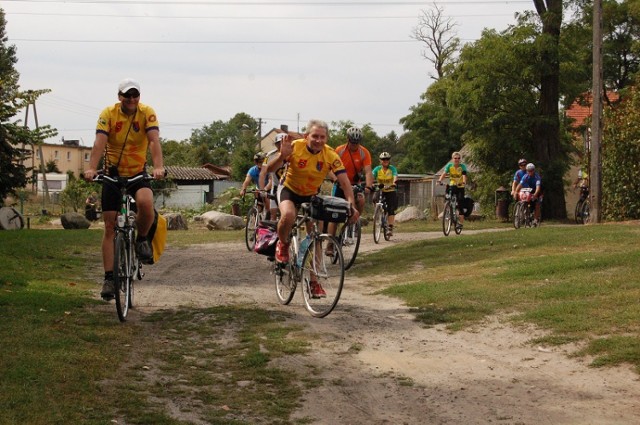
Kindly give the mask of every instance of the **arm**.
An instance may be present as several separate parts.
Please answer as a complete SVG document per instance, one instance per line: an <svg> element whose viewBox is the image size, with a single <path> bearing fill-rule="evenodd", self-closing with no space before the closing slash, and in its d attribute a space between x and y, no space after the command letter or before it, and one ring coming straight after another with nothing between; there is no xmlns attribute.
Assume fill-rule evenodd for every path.
<svg viewBox="0 0 640 425"><path fill-rule="evenodd" d="M154 170L153 171L153 178L159 180L165 178L165 171L163 161L163 157L162 150L160 142L159 134L159 130L155 129L152 129L147 132L147 136L149 143Z"/></svg>
<svg viewBox="0 0 640 425"><path fill-rule="evenodd" d="M98 131L91 151L89 164L88 168L84 171L84 178L88 181L93 180L97 173L97 167L101 157L102 157L108 140L108 136L104 133Z"/></svg>
<svg viewBox="0 0 640 425"><path fill-rule="evenodd" d="M372 169L371 165L367 165L364 167L365 177L366 186L365 189L365 193L367 193L371 191L373 187L374 183L374 177L373 179Z"/></svg>
<svg viewBox="0 0 640 425"><path fill-rule="evenodd" d="M267 168L268 170L268 164L263 164L260 170L258 188L261 189L267 189L267 177L268 173Z"/></svg>
<svg viewBox="0 0 640 425"><path fill-rule="evenodd" d="M329 171L328 175L327 173L327 177L332 183L336 183L337 182L337 178L333 171Z"/></svg>
<svg viewBox="0 0 640 425"><path fill-rule="evenodd" d="M241 196L244 196L246 192L246 190L248 186L252 180L250 175L247 174L247 175L242 185L242 187L240 193Z"/></svg>

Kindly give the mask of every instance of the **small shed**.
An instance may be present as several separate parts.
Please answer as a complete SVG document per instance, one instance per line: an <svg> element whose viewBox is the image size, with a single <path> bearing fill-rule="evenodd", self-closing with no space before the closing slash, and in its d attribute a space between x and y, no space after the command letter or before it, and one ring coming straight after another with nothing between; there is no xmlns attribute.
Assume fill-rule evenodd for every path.
<svg viewBox="0 0 640 425"><path fill-rule="evenodd" d="M167 178L171 183L165 188L156 190L156 207L199 207L207 203L211 203L215 196L215 182L221 179L221 176L215 174L207 168L188 167L176 166L166 166Z"/></svg>

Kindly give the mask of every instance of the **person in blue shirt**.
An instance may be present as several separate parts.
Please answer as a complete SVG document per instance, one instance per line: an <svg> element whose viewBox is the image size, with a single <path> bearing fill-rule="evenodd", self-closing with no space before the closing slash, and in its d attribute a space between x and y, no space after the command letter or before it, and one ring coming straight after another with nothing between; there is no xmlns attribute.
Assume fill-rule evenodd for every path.
<svg viewBox="0 0 640 425"><path fill-rule="evenodd" d="M259 187L259 179L260 173L264 158L263 154L260 152L254 155L253 159L255 165L250 168L247 173L240 192L240 196L244 196L246 192L248 186L252 183L257 187Z"/></svg>
<svg viewBox="0 0 640 425"><path fill-rule="evenodd" d="M536 223L540 223L540 206L542 198L542 190L541 183L542 181L540 175L535 170L535 165L529 162L526 166L526 174L522 178L516 188L516 194L514 197L516 200L521 189L526 188L530 189L533 194L532 201L535 205L535 209L534 216Z"/></svg>
<svg viewBox="0 0 640 425"><path fill-rule="evenodd" d="M514 174L511 190L511 197L515 197L517 193L516 190L517 185L518 185L526 173L526 170L527 160L523 158L518 161L518 164L519 168Z"/></svg>

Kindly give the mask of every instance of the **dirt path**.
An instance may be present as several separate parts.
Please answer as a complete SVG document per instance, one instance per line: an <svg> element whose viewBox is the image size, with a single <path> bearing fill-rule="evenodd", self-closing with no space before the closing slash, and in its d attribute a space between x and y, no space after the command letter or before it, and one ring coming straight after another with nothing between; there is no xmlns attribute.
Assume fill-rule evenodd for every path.
<svg viewBox="0 0 640 425"><path fill-rule="evenodd" d="M221 243L195 246L184 249L168 247L160 263L147 269L147 277L137 290L137 309L145 311L182 305L205 306L234 303L254 304L266 309L284 309L293 314L292 321L306 325L316 341L314 353L299 359L289 359L287 367L295 367L302 373L309 373L309 363L317 367L324 384L307 393L302 407L294 417L316 417L318 424L640 424L640 378L627 368L605 369L589 369L585 360L571 359L561 349L530 346L527 341L540 333L533 329L516 329L496 316L468 331L451 334L442 327L423 329L399 300L372 294L366 283L348 275L344 291L337 309L325 319L314 319L309 316L298 293L289 307L277 303L266 258L247 251L242 243ZM438 237L440 233L398 234L391 243L395 244L417 238ZM390 244L374 245L369 234L363 238L363 251L370 251Z"/></svg>

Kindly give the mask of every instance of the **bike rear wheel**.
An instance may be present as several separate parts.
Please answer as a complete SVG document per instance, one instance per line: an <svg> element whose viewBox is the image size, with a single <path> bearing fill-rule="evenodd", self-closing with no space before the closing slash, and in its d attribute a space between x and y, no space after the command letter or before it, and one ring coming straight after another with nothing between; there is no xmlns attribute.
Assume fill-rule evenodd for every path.
<svg viewBox="0 0 640 425"><path fill-rule="evenodd" d="M303 259L302 266L302 284L305 306L309 313L314 317L321 318L326 316L333 311L339 300L342 290L344 282L344 261L340 247L335 237L328 235L319 235L311 243ZM334 263L333 258L325 255L325 247L332 242L334 247L334 256L338 257ZM319 297L312 291L314 284L319 284L325 294Z"/></svg>
<svg viewBox="0 0 640 425"><path fill-rule="evenodd" d="M514 225L515 229L519 229L523 224L524 223L523 210L523 203L521 202L517 202L514 209Z"/></svg>
<svg viewBox="0 0 640 425"><path fill-rule="evenodd" d="M582 209L584 204L584 200L580 199L577 203L575 209L574 215L576 224L584 224L584 220L582 214Z"/></svg>
<svg viewBox="0 0 640 425"><path fill-rule="evenodd" d="M280 303L287 306L291 301L295 293L297 284L295 278L294 273L292 269L291 262L284 264L274 262L274 272L276 292L277 297Z"/></svg>
<svg viewBox="0 0 640 425"><path fill-rule="evenodd" d="M249 251L253 251L255 246L256 238L256 230L259 218L259 212L256 207L252 207L249 211L247 215L247 221L245 227L245 238L246 246Z"/></svg>
<svg viewBox="0 0 640 425"><path fill-rule="evenodd" d="M443 233L446 237L450 234L453 218L453 213L451 203L450 201L446 201L444 207L442 219Z"/></svg>
<svg viewBox="0 0 640 425"><path fill-rule="evenodd" d="M342 228L339 238L345 265L344 266L345 270L348 270L354 263L358 252L361 239L361 223L359 218L355 223L351 224L345 223ZM337 261L337 256L334 254L334 261Z"/></svg>
<svg viewBox="0 0 640 425"><path fill-rule="evenodd" d="M133 276L132 273L132 260L130 252L131 248L130 244L125 234L121 232L117 232L115 241L114 262L114 273L115 301L118 317L121 322L125 322L130 305L131 285Z"/></svg>
<svg viewBox="0 0 640 425"><path fill-rule="evenodd" d="M380 239L381 233L383 230L383 209L381 205L376 205L373 218L373 233L374 241L377 245Z"/></svg>

